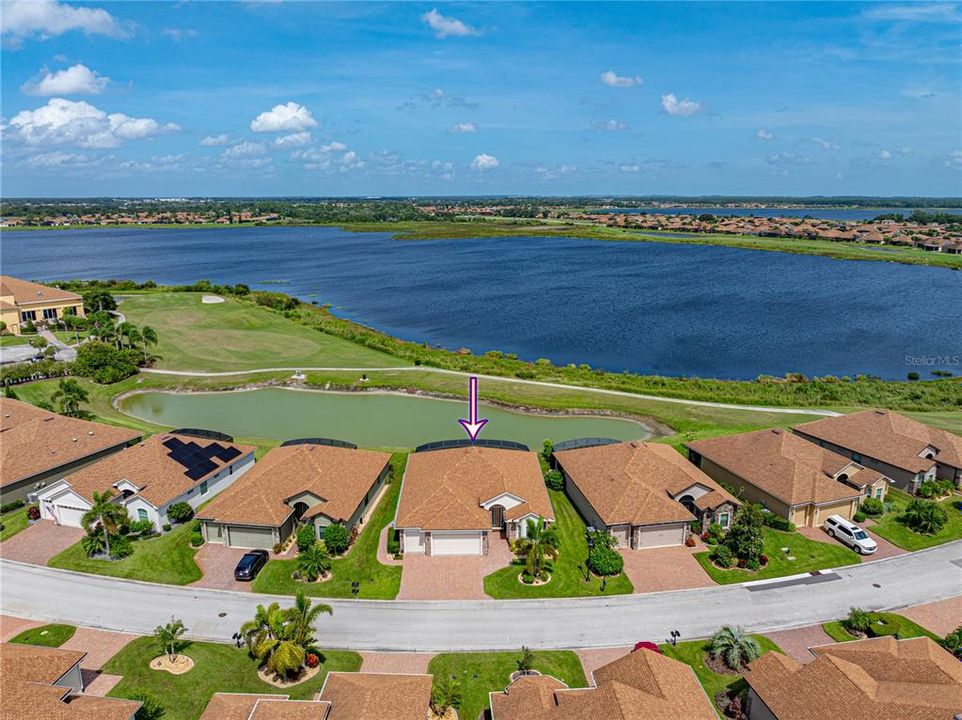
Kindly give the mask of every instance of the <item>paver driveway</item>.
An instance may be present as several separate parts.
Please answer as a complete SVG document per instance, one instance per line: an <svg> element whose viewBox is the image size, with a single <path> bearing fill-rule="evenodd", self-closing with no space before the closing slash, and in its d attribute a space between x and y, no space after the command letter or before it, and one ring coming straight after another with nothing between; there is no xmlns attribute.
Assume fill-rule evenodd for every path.
<svg viewBox="0 0 962 720"><path fill-rule="evenodd" d="M684 546L665 547L639 550L625 549L620 550L624 560L624 571L632 583L635 593L643 593L676 590L711 586L715 584L697 561L692 554L700 548L688 548Z"/></svg>
<svg viewBox="0 0 962 720"><path fill-rule="evenodd" d="M937 635L944 636L952 632L962 624L962 595L944 600L906 608L898 611L902 615L917 623Z"/></svg>
<svg viewBox="0 0 962 720"><path fill-rule="evenodd" d="M240 548L231 548L217 543L206 543L199 549L194 558L203 575L201 579L191 584L192 587L199 587L225 590L250 591L251 582L239 582L234 579L233 572L238 562L248 550Z"/></svg>
<svg viewBox="0 0 962 720"><path fill-rule="evenodd" d="M877 544L877 551L869 556L860 556L860 560L864 562L906 554L906 551L874 533L868 525L860 525ZM839 541L829 536L823 528L799 527L797 531L809 539L830 544L835 544L847 547Z"/></svg>
<svg viewBox="0 0 962 720"><path fill-rule="evenodd" d="M785 654L804 664L811 662L815 657L808 648L835 643L833 639L824 632L821 625L811 625L792 629L767 632L764 635L773 641L784 650Z"/></svg>
<svg viewBox="0 0 962 720"><path fill-rule="evenodd" d="M404 557L401 584L398 599L411 600L457 600L488 599L483 588L483 577L511 563L513 556L506 541L500 538L489 538L489 553L485 556L437 556L409 555Z"/></svg>
<svg viewBox="0 0 962 720"><path fill-rule="evenodd" d="M81 540L84 535L84 529L61 526L49 520L40 520L0 544L0 558L40 565L46 565L51 558Z"/></svg>
<svg viewBox="0 0 962 720"><path fill-rule="evenodd" d="M593 674L595 670L626 655L631 651L633 646L623 646L625 647L601 648L583 648L575 651L578 656L584 669L585 675L591 685L594 685L594 681Z"/></svg>
<svg viewBox="0 0 962 720"><path fill-rule="evenodd" d="M0 615L0 641L7 642L14 637L25 631L46 624L41 622L9 615Z"/></svg>
<svg viewBox="0 0 962 720"><path fill-rule="evenodd" d="M420 674L427 673L430 660L434 657L434 653L374 652L361 652L363 661L360 672L369 673Z"/></svg>

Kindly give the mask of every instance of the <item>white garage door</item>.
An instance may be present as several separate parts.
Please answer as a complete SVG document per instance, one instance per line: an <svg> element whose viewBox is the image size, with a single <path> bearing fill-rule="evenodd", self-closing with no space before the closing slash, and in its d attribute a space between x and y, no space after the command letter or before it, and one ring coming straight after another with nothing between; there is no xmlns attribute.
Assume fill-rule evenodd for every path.
<svg viewBox="0 0 962 720"><path fill-rule="evenodd" d="M85 509L61 505L56 505L56 514L60 525L75 527L82 527L81 520L86 511Z"/></svg>
<svg viewBox="0 0 962 720"><path fill-rule="evenodd" d="M431 540L431 555L482 555L482 535L479 531L472 532L453 532L433 533Z"/></svg>
<svg viewBox="0 0 962 720"><path fill-rule="evenodd" d="M684 541L685 524L679 524L677 525L666 525L643 527L639 528L638 542L637 547L641 548L660 547L676 545L682 545Z"/></svg>

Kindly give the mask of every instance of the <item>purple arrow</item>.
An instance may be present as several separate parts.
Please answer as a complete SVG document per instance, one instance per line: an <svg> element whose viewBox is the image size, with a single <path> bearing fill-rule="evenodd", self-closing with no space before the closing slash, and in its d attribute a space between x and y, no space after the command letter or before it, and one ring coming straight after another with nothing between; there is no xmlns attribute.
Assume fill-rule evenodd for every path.
<svg viewBox="0 0 962 720"><path fill-rule="evenodd" d="M472 442L476 440L478 434L488 420L478 418L478 380L476 376L470 376L469 381L469 419L459 419L458 422L466 431Z"/></svg>

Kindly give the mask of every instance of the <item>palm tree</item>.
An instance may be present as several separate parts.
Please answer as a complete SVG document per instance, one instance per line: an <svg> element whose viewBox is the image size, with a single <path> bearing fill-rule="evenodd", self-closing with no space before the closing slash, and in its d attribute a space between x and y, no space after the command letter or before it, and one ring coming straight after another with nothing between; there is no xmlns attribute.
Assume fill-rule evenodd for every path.
<svg viewBox="0 0 962 720"><path fill-rule="evenodd" d="M315 643L314 632L314 624L322 613L333 614L332 606L321 603L315 604L307 598L303 590L299 589L296 595L294 607L290 608L286 611L286 618L289 622L291 630L291 638L305 651L312 649Z"/></svg>
<svg viewBox="0 0 962 720"><path fill-rule="evenodd" d="M108 490L101 493L93 492L93 506L82 516L81 521L88 533L92 534L96 531L98 523L103 532L104 546L107 555L110 556L110 535L116 532L119 525L128 519L127 511L121 506L111 502L112 492Z"/></svg>
<svg viewBox="0 0 962 720"><path fill-rule="evenodd" d="M244 623L240 628L240 635L244 638L249 650L253 653L255 647L269 636L271 632L271 618L281 612L278 602L274 602L265 608L263 605L257 605L255 617L251 620Z"/></svg>
<svg viewBox="0 0 962 720"><path fill-rule="evenodd" d="M458 709L462 702L462 697L459 680L452 678L450 675L446 674L440 677L432 689L431 708L438 717L444 717L450 708Z"/></svg>
<svg viewBox="0 0 962 720"><path fill-rule="evenodd" d="M126 321L122 321L115 326L117 348L122 350L124 346L125 341L130 341L132 336L136 333L137 340L139 343L140 337L139 332L134 324Z"/></svg>
<svg viewBox="0 0 962 720"><path fill-rule="evenodd" d="M528 520L527 527L527 537L520 538L516 544L517 554L525 561L525 569L528 574L539 579L543 579L547 573L545 568L549 559L552 560L558 557L558 547L559 543L556 528L547 526L544 518L538 518L538 521Z"/></svg>
<svg viewBox="0 0 962 720"><path fill-rule="evenodd" d="M298 569L302 576L312 582L322 575L329 571L332 565L329 554L323 543L315 542L303 551L299 553L297 559Z"/></svg>
<svg viewBox="0 0 962 720"><path fill-rule="evenodd" d="M945 510L935 502L916 498L911 501L904 511L904 518L909 527L919 533L926 534L933 534L939 532L945 524L947 517Z"/></svg>
<svg viewBox="0 0 962 720"><path fill-rule="evenodd" d="M140 332L141 340L143 345L144 359L145 365L148 361L148 356L147 345L156 345L159 341L156 331L151 326L144 326Z"/></svg>
<svg viewBox="0 0 962 720"><path fill-rule="evenodd" d="M721 659L727 667L733 670L740 670L747 664L760 656L761 652L760 646L756 639L746 633L742 627L726 625L714 634L709 641L710 653L716 659Z"/></svg>
<svg viewBox="0 0 962 720"><path fill-rule="evenodd" d="M260 642L253 647L253 654L270 670L280 677L296 673L303 665L306 654L296 635L298 631L294 622L287 622L286 614L290 611L278 611L269 616L268 631Z"/></svg>
<svg viewBox="0 0 962 720"><path fill-rule="evenodd" d="M57 391L52 395L51 400L58 404L60 414L72 417L79 417L83 414L80 409L80 403L89 401L88 395L84 388L73 378L60 379Z"/></svg>
<svg viewBox="0 0 962 720"><path fill-rule="evenodd" d="M169 660L172 662L177 653L181 641L181 637L187 630L182 621L173 617L170 622L165 625L156 627L154 633L154 638L161 646L163 650L167 655Z"/></svg>

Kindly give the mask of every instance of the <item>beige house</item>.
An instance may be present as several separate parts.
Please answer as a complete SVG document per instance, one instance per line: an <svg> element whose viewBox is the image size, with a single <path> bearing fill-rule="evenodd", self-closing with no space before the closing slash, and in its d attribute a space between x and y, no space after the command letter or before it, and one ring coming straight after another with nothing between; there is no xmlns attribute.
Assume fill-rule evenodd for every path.
<svg viewBox="0 0 962 720"><path fill-rule="evenodd" d="M950 720L962 712L962 663L928 637L899 640L889 636L811 648L816 660L804 665L789 656L774 652L767 653L750 664L751 672L744 674L749 686L747 712L750 720L893 720Z"/></svg>
<svg viewBox="0 0 962 720"><path fill-rule="evenodd" d="M553 523L554 515L537 456L531 451L477 446L417 451L409 456L394 525L401 533L402 551L407 554L444 555L487 555L490 532L502 534L509 540L525 536L528 521L542 518Z"/></svg>
<svg viewBox="0 0 962 720"><path fill-rule="evenodd" d="M730 488L741 498L758 504L799 526L819 527L829 515L836 514L851 519L856 511L861 500L867 497L883 499L889 480L881 474L782 429L768 429L697 441L687 445L691 462L722 485Z"/></svg>
<svg viewBox="0 0 962 720"><path fill-rule="evenodd" d="M9 643L1 643L0 648L0 717L21 720L133 720L141 702L86 695L80 665L87 653L59 648Z"/></svg>
<svg viewBox="0 0 962 720"><path fill-rule="evenodd" d="M6 331L15 335L21 335L21 325L29 321L38 324L55 321L66 315L84 316L83 301L81 295L56 288L42 285L8 276L2 275L0 279L0 320L6 325Z"/></svg>
<svg viewBox="0 0 962 720"><path fill-rule="evenodd" d="M330 523L341 523L350 530L359 524L363 515L377 496L390 471L390 457L388 453L359 450L352 446L337 446L308 441L291 441L268 452L245 476L208 504L196 515L202 522L202 531L207 541L233 547L268 549L285 542L300 522L310 523L318 534Z"/></svg>
<svg viewBox="0 0 962 720"><path fill-rule="evenodd" d="M629 720L716 720L717 716L712 704L691 668L683 663L647 649L638 649L594 671L590 688L570 689L563 682L547 675L525 676L516 680L503 691L489 693L490 720L593 720L610 719Z"/></svg>
<svg viewBox="0 0 962 720"><path fill-rule="evenodd" d="M740 503L714 480L689 462L673 448L664 444L632 441L596 445L554 452L553 459L564 476L566 493L589 524L614 536L619 547L637 549L685 544L691 523L698 521L702 526L715 522L727 529Z"/></svg>
<svg viewBox="0 0 962 720"><path fill-rule="evenodd" d="M5 503L26 499L28 494L39 491L70 473L119 451L142 438L139 432L60 415L14 399L0 397L0 502Z"/></svg>
<svg viewBox="0 0 962 720"><path fill-rule="evenodd" d="M868 410L861 412L824 419L796 426L792 429L797 435L885 475L900 489L913 493L922 482L938 478L951 480L962 489L962 437L924 424L888 410Z"/></svg>

